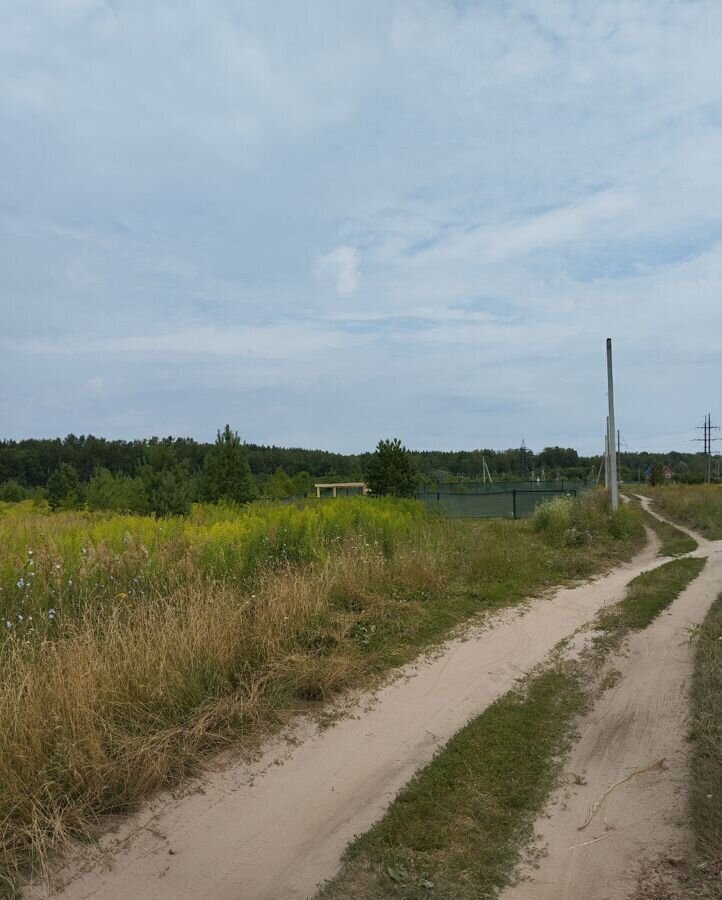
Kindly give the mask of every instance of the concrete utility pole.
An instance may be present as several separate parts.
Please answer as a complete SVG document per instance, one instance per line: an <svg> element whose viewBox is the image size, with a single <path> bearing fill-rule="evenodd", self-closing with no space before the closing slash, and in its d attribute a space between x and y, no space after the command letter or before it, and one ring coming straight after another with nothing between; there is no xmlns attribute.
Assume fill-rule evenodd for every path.
<svg viewBox="0 0 722 900"><path fill-rule="evenodd" d="M611 495L611 503L613 512L618 509L619 499L617 473L616 454L613 449L614 445L615 424L614 411L613 376L612 363L612 343L611 338L607 338L606 344L607 366L608 395L610 450L609 459Z"/></svg>
<svg viewBox="0 0 722 900"><path fill-rule="evenodd" d="M607 415L606 422L605 447L604 454L604 480L605 490L609 490L609 419Z"/></svg>

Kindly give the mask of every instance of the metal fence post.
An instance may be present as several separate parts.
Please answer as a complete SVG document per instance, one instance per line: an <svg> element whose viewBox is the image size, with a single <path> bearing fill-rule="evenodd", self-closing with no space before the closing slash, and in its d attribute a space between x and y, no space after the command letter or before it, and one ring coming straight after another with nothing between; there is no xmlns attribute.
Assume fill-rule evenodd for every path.
<svg viewBox="0 0 722 900"><path fill-rule="evenodd" d="M516 489L512 489L513 512L513 518L516 519L517 517L517 493Z"/></svg>

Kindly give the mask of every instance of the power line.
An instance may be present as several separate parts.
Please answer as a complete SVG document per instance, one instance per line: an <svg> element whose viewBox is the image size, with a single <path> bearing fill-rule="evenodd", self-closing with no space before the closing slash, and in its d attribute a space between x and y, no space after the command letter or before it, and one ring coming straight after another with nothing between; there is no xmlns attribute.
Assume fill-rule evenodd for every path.
<svg viewBox="0 0 722 900"><path fill-rule="evenodd" d="M705 414L703 426L696 426L696 430L703 430L703 438L691 439L696 442L703 442L704 448L705 476L705 483L711 483L712 460L711 445L713 440L717 442L720 438L712 437L712 430L720 431L719 426L711 426L711 413Z"/></svg>

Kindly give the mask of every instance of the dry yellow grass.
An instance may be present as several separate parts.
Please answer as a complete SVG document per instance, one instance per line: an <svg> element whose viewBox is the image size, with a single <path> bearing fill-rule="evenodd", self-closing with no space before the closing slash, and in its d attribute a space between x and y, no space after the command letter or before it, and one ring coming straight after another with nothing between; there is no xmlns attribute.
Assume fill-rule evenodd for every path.
<svg viewBox="0 0 722 900"><path fill-rule="evenodd" d="M272 561L249 578L238 579L227 561L222 577L199 565L194 552L173 552L173 569L146 579L144 592L131 597L124 591L95 596L89 591L55 631L12 628L5 636L0 655L0 864L10 885L20 867L42 868L50 852L75 838L88 839L104 815L125 811L158 787L175 782L210 751L232 741L246 744L297 707L321 700L404 661L445 634L451 626L479 612L513 602L542 587L595 571L609 561L630 554L639 537L640 525L619 535L617 524L596 511L596 532L581 546L560 547L524 522L451 522L422 518L413 527L402 517L403 535L392 542L370 539L361 524L307 562ZM87 552L89 589L103 559L132 583L133 566L146 566L148 556L138 541L130 541L126 558L101 542ZM36 527L34 553L44 555Z"/></svg>
<svg viewBox="0 0 722 900"><path fill-rule="evenodd" d="M157 787L175 780L203 753L262 723L266 728L279 711L299 701L324 699L376 668L380 662L368 646L394 601L382 592L392 584L409 596L417 589L437 588L448 578L438 557L419 560L414 547L404 548L390 561L380 549L348 544L328 558L304 567L285 565L262 573L253 588L241 593L234 585L187 575L181 588L136 606L88 607L65 629L62 639L32 643L7 637L0 666L0 811L0 845L3 864L11 869L19 859L42 865L47 851L73 837L87 838L98 816L124 810Z"/></svg>

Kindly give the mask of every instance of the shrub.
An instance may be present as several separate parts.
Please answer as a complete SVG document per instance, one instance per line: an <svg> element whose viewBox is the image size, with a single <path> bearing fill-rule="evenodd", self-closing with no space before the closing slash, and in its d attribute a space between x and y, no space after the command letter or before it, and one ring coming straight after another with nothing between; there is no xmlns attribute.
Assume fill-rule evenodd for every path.
<svg viewBox="0 0 722 900"><path fill-rule="evenodd" d="M84 503L84 493L77 470L70 464L62 463L49 478L47 486L48 502L52 510L63 509L79 509Z"/></svg>
<svg viewBox="0 0 722 900"><path fill-rule="evenodd" d="M0 501L9 502L19 502L26 499L27 493L26 489L16 481L11 479L0 484Z"/></svg>
<svg viewBox="0 0 722 900"><path fill-rule="evenodd" d="M602 491L585 491L575 497L559 497L544 503L536 508L531 520L532 528L536 531L542 533L547 541L556 546L575 546L600 540L624 540L642 533L642 526L636 511L623 504L613 513L608 496Z"/></svg>

